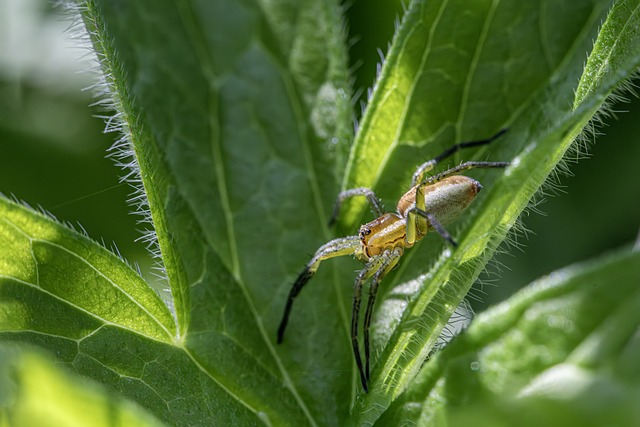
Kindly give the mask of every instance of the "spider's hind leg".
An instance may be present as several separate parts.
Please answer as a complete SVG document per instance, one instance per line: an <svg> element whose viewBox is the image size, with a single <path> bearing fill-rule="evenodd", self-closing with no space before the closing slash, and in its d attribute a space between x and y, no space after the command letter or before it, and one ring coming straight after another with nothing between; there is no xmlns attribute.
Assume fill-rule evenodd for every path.
<svg viewBox="0 0 640 427"><path fill-rule="evenodd" d="M402 248L395 248L384 262L380 268L374 273L369 290L369 295L367 303L367 307L365 313L363 331L364 329L365 369L365 374L368 382L370 378L370 351L369 332L373 309L375 302L378 286L380 282L386 274L396 267L403 253Z"/></svg>
<svg viewBox="0 0 640 427"><path fill-rule="evenodd" d="M371 318L371 314L375 300L378 284L382 279L398 262L403 252L402 248L396 248L394 249L385 251L383 254L372 259L357 276L354 286L354 291L352 311L351 337L353 350L361 381L364 391L368 393L369 366L370 366L369 358L370 354L369 347L369 329ZM358 326L362 289L367 279L373 276L365 317L363 330L365 339L365 367L363 367L358 340Z"/></svg>
<svg viewBox="0 0 640 427"><path fill-rule="evenodd" d="M438 163L457 152L461 149L475 147L489 144L497 139L505 133L508 129L503 129L488 139L458 143L452 146L447 149L439 155L432 159L424 163L418 167L413 175L412 182L412 187L423 181L425 174L433 169Z"/></svg>
<svg viewBox="0 0 640 427"><path fill-rule="evenodd" d="M320 247L312 258L299 275L293 285L289 293L283 316L277 334L277 342L281 344L294 299L313 276L319 267L320 264L323 260L340 256L353 254L361 245L360 240L358 236L350 236L333 240Z"/></svg>

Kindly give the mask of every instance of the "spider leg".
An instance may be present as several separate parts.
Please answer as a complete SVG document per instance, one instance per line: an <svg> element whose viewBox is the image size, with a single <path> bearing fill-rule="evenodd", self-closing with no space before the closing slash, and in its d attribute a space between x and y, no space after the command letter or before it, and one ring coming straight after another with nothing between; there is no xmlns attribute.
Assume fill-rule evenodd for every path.
<svg viewBox="0 0 640 427"><path fill-rule="evenodd" d="M431 177L425 180L424 183L428 184L432 184L440 181L445 178L459 173L466 170L480 168L505 168L510 165L510 162L497 162L475 161L469 161L449 169Z"/></svg>
<svg viewBox="0 0 640 427"><path fill-rule="evenodd" d="M370 205L370 206L376 217L380 217L384 213L379 200L373 191L368 188L354 188L341 192L338 196L334 206L333 212L328 224L330 227L335 224L342 204L347 198L364 195L367 199Z"/></svg>
<svg viewBox="0 0 640 427"><path fill-rule="evenodd" d="M428 226L431 226L437 233L456 248L457 244L447 230L438 220L434 214L427 212L424 194L421 186L416 186L415 206L411 208L407 212L406 233L405 240L408 246L413 245L418 238L417 234L423 235L427 233Z"/></svg>
<svg viewBox="0 0 640 427"><path fill-rule="evenodd" d="M391 251L385 251L380 255L372 259L364 267L359 273L353 286L353 307L351 313L351 344L353 347L353 352L360 375L360 381L365 392L369 391L367 386L368 372L366 374L362 364L362 359L360 356L360 347L358 344L358 319L360 315L360 303L362 300L362 288L369 277L374 276L374 281L379 282L387 271L388 271L397 263L397 259L392 266L386 268L392 257ZM393 252L399 251L402 255L402 249L398 249ZM365 354L368 362L368 349Z"/></svg>
<svg viewBox="0 0 640 427"><path fill-rule="evenodd" d="M409 246L413 245L418 238L417 234L422 235L426 234L428 226L427 222L428 218L423 216L415 216L415 210L417 209L422 211L426 211L426 203L422 186L415 186L415 206L407 211L406 233L405 240Z"/></svg>
<svg viewBox="0 0 640 427"><path fill-rule="evenodd" d="M413 176L412 183L412 187L423 180L425 174L433 169L437 163L452 155L461 149L475 147L489 144L504 134L508 129L503 129L488 139L460 143L453 145L437 156L433 159L426 162L419 166Z"/></svg>
<svg viewBox="0 0 640 427"><path fill-rule="evenodd" d="M374 274L372 280L369 290L369 296L365 313L364 324L365 367L365 373L367 381L369 381L370 375L370 354L369 331L378 285L385 275L396 266L404 251L400 248L395 248L380 267Z"/></svg>
<svg viewBox="0 0 640 427"><path fill-rule="evenodd" d="M362 385L365 392L368 392L367 379L363 367L358 342L358 322L362 288L366 280L379 269L384 262L385 258L383 254L369 261L360 272L356 278L354 285L352 313L351 336L354 355L359 372Z"/></svg>
<svg viewBox="0 0 640 427"><path fill-rule="evenodd" d="M289 293L282 319L277 334L277 342L282 343L284 332L287 325L293 302L295 298L306 284L313 276L317 270L321 261L335 257L352 254L359 248L361 244L358 236L351 236L333 240L320 247L312 258L299 275L293 285Z"/></svg>
<svg viewBox="0 0 640 427"><path fill-rule="evenodd" d="M458 247L457 243L443 225L438 220L435 215L417 207L413 207L408 211L407 230L407 236L411 234L415 236L416 223L418 220L417 216L427 219L430 226L443 238L453 246ZM409 230L413 229L413 231Z"/></svg>

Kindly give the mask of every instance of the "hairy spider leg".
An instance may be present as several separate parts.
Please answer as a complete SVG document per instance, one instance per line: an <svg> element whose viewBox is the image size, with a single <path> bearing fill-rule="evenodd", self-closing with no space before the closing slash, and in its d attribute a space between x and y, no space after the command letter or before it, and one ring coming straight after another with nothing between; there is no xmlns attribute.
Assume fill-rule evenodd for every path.
<svg viewBox="0 0 640 427"><path fill-rule="evenodd" d="M362 187L364 188L356 188L343 191L337 197L331 217L328 224L330 227L334 225L337 219L341 205L348 198L361 195L365 195L376 218L382 216L384 212L380 204L380 201L371 189Z"/></svg>
<svg viewBox="0 0 640 427"><path fill-rule="evenodd" d="M287 325L292 305L295 298L300 292L304 286L313 276L317 270L321 261L335 257L353 254L361 245L360 240L358 236L350 236L336 239L329 242L319 248L309 263L307 264L294 283L289 293L284 313L277 334L277 342L282 343L284 332Z"/></svg>
<svg viewBox="0 0 640 427"><path fill-rule="evenodd" d="M421 236L426 234L428 227L425 217L417 217L413 212L416 208L426 212L426 209L424 193L421 186L415 186L415 206L407 212L406 233L405 239L408 245L411 246L418 240L418 232Z"/></svg>
<svg viewBox="0 0 640 427"><path fill-rule="evenodd" d="M368 392L367 381L367 376L364 371L358 343L358 322L361 299L362 288L368 278L380 271L384 270L390 258L390 251L386 250L381 256L373 257L360 272L356 278L354 285L352 313L351 336L354 355L359 372L362 385L365 392ZM383 275L377 277L377 281L381 280ZM400 249L400 254L402 253L402 249Z"/></svg>
<svg viewBox="0 0 640 427"><path fill-rule="evenodd" d="M359 372L360 378L364 391L368 393L367 380L363 370L358 341L358 329L358 315L360 307L362 286L371 274L378 268L382 258L374 258L370 263L369 263L359 273L354 284L351 324L351 335L353 352Z"/></svg>
<svg viewBox="0 0 640 427"><path fill-rule="evenodd" d="M456 166L426 179L423 183L425 185L430 185L442 180L447 177L458 174L463 171L471 169L484 168L505 168L511 164L510 162L497 162L475 161L468 161Z"/></svg>
<svg viewBox="0 0 640 427"><path fill-rule="evenodd" d="M365 377L368 383L370 376L370 353L369 332L373 309L375 302L378 286L383 277L397 265L403 253L402 248L394 248L389 256L378 270L374 273L369 290L369 296L365 313L364 324L363 331L364 329L365 371ZM368 389L365 385L364 390Z"/></svg>
<svg viewBox="0 0 640 427"><path fill-rule="evenodd" d="M447 149L439 155L432 159L424 163L418 167L413 175L412 182L412 187L423 180L425 174L433 169L437 163L452 155L461 149L481 146L489 144L497 139L505 133L508 129L503 129L488 139L466 142L459 143L452 146Z"/></svg>
<svg viewBox="0 0 640 427"><path fill-rule="evenodd" d="M456 247L459 245L457 243L443 225L438 221L435 215L419 208L413 207L408 211L407 230L407 236L411 227L415 230L415 222L420 218L426 219L431 227L444 239L453 246ZM415 231L412 232L415 234Z"/></svg>

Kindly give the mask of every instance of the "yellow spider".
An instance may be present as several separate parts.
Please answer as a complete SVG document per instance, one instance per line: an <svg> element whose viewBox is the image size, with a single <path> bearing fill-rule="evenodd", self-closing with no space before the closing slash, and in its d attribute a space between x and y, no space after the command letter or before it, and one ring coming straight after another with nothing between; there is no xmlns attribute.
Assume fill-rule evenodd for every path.
<svg viewBox="0 0 640 427"><path fill-rule="evenodd" d="M510 162L467 162L430 177L424 177L438 163L461 149L489 144L507 131L502 130L489 139L455 144L433 159L419 166L413 176L411 189L402 196L397 205L396 213L384 213L375 194L369 188L359 188L347 190L339 194L329 224L334 224L344 199L365 195L378 218L361 226L358 235L335 239L320 247L295 281L291 289L277 335L277 341L281 344L294 299L315 273L323 260L344 255L353 255L366 266L356 276L352 311L351 335L353 350L363 389L367 393L370 370L369 363L369 328L378 285L384 276L396 266L404 252L405 248L409 248L424 237L428 231L434 230L452 245L457 245L444 226L457 218L469 205L482 188L479 182L466 176L456 174L462 171L477 168L506 168ZM365 366L363 370L358 341L358 323L362 286L372 276L363 329L364 336Z"/></svg>

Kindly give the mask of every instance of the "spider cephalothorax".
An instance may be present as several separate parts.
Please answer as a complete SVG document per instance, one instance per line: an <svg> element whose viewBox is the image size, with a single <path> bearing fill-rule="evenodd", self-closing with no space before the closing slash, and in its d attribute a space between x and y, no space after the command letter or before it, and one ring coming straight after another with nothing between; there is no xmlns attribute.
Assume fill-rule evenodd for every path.
<svg viewBox="0 0 640 427"><path fill-rule="evenodd" d="M456 173L475 168L505 168L509 162L467 162L430 177L424 177L439 162L462 148L488 144L503 134L504 130L489 139L456 144L435 158L419 166L413 176L413 187L399 199L395 213L384 213L377 198L371 189L363 188L350 189L339 194L330 223L335 223L342 202L347 198L355 196L366 196L377 218L361 226L358 235L335 239L320 247L298 277L290 291L282 320L278 332L278 343L282 342L293 301L303 287L312 277L323 260L344 255L353 255L366 265L355 278L351 333L353 350L363 387L366 392L370 372L369 359L369 328L378 285L384 276L397 265L405 249L411 247L431 230L435 231L455 247L455 242L444 226L456 219L468 207L482 187L477 180ZM362 287L370 277L371 282L363 329L364 337L365 365L363 369L358 342L358 324Z"/></svg>

